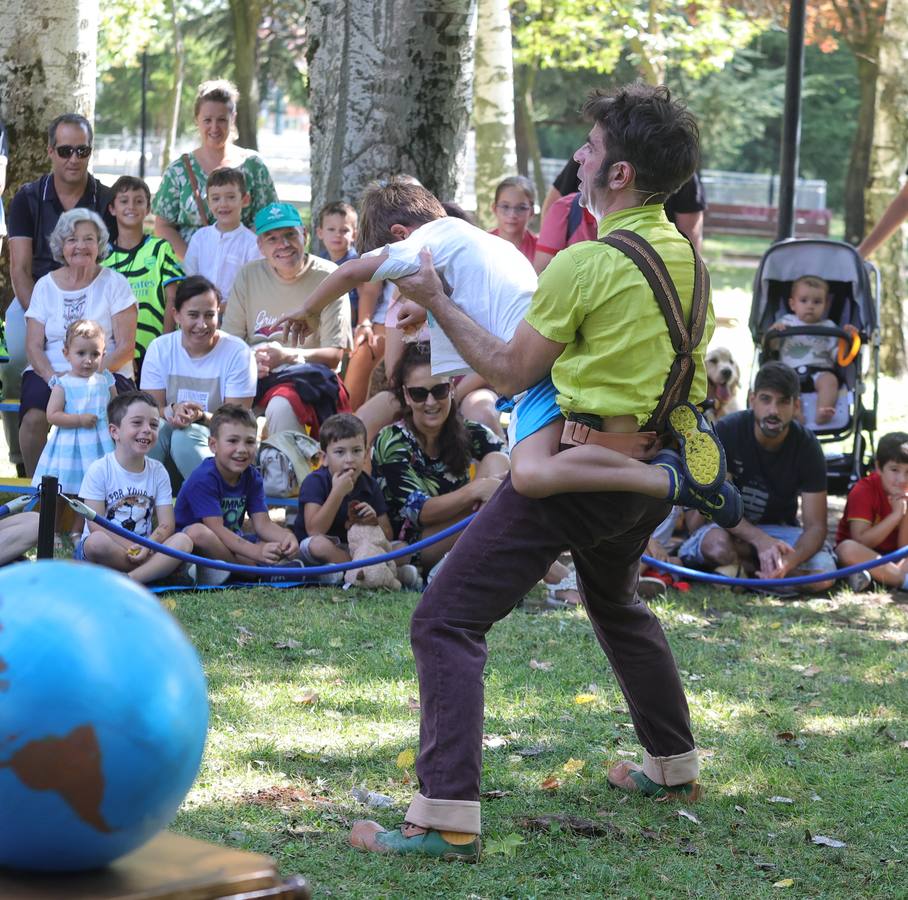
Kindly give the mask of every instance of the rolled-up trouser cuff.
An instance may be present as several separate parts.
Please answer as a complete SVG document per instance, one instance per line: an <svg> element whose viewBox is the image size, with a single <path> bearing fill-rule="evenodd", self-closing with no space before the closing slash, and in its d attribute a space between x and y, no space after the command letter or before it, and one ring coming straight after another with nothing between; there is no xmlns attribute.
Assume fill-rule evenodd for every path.
<svg viewBox="0 0 908 900"><path fill-rule="evenodd" d="M696 780L699 773L699 759L697 749L680 754L664 757L653 757L644 750L643 759L643 772L652 781L665 786L678 786Z"/></svg>
<svg viewBox="0 0 908 900"><path fill-rule="evenodd" d="M413 798L406 814L406 821L417 826L438 830L462 832L469 834L479 834L481 830L480 801L470 801L439 799L429 799L418 793Z"/></svg>

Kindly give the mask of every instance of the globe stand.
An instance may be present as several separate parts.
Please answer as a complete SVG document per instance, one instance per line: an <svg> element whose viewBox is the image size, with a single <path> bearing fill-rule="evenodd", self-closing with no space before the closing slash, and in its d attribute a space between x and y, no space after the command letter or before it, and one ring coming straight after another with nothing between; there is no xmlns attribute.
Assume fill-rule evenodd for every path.
<svg viewBox="0 0 908 900"><path fill-rule="evenodd" d="M103 869L79 873L24 873L0 869L0 896L5 900L258 900L262 898L283 898L287 900L309 900L312 892L304 878L294 877L284 880L278 874L274 862L268 856L224 847L164 831L142 847L122 857Z"/></svg>

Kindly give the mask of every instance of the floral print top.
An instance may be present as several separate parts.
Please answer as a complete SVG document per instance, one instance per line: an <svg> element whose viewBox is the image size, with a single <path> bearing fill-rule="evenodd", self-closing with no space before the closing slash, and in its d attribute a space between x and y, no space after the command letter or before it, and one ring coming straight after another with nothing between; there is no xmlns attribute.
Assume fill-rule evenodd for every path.
<svg viewBox="0 0 908 900"><path fill-rule="evenodd" d="M152 208L154 214L175 225L186 242L198 229L215 221L212 215L207 222L202 220L182 157L172 161L163 174L159 188L154 197ZM276 189L264 160L255 151L241 150L247 155L238 168L243 172L252 202L243 210L242 221L247 227L252 228L255 214L261 209L278 200ZM189 153L190 164L197 180L201 197L207 202L207 177L194 154Z"/></svg>
<svg viewBox="0 0 908 900"><path fill-rule="evenodd" d="M419 520L422 507L428 499L450 493L466 485L470 479L469 471L460 476L449 472L441 459L429 457L404 421L399 421L382 429L377 436L372 450L372 473L383 491L395 537L408 543L418 540L422 529ZM471 454L473 459L480 460L489 453L503 450L503 442L490 430L480 423L465 421L471 438Z"/></svg>

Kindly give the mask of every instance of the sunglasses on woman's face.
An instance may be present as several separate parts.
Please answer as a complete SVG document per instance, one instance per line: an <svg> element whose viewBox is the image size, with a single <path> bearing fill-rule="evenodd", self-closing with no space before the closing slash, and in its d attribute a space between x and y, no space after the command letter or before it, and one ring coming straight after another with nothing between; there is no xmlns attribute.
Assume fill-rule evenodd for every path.
<svg viewBox="0 0 908 900"><path fill-rule="evenodd" d="M91 154L93 149L91 145L82 145L78 146L64 145L55 147L55 152L60 158L69 159L74 153L80 159L88 158Z"/></svg>
<svg viewBox="0 0 908 900"><path fill-rule="evenodd" d="M405 386L406 391L411 400L415 403L424 403L428 398L430 393L435 401L441 401L445 399L449 396L451 388L450 382L445 382L437 384L430 388Z"/></svg>

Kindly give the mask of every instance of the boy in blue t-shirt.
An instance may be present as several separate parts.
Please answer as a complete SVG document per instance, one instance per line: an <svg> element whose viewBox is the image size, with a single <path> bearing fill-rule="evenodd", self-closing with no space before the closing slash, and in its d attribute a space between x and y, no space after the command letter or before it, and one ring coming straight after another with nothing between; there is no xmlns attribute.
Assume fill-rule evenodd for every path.
<svg viewBox="0 0 908 900"><path fill-rule="evenodd" d="M247 408L226 403L216 411L211 419L209 446L215 456L203 461L184 482L177 498L175 510L176 526L192 539L197 553L208 558L247 565L275 566L295 562L298 551L297 540L290 531L272 522L268 514L262 477L253 465L257 448L257 429L255 417ZM207 568L196 576L200 582L221 583L229 578L229 572ZM244 535L242 526L247 513L254 527L254 535Z"/></svg>
<svg viewBox="0 0 908 900"><path fill-rule="evenodd" d="M378 525L390 541L392 530L383 493L374 478L363 470L366 457L367 435L365 425L353 414L341 413L330 417L321 425L319 433L323 464L304 479L299 493L299 512L293 529L300 543L300 557L305 565L349 562L351 557L347 549L347 528L352 524Z"/></svg>

